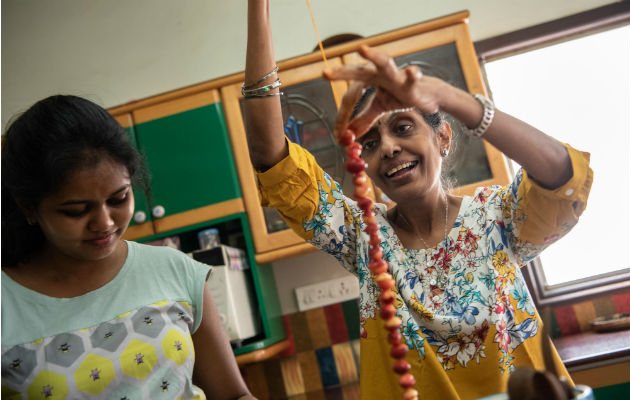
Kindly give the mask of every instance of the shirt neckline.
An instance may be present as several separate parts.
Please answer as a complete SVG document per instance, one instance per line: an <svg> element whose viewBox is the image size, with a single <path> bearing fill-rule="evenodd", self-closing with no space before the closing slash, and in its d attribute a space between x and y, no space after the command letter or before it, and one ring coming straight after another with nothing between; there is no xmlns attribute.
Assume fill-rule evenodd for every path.
<svg viewBox="0 0 630 400"><path fill-rule="evenodd" d="M413 249L405 247L402 243L395 230L386 217L384 219L386 223L387 227L390 231L393 238L395 242L399 244L400 249L407 254L417 254L428 253L437 251L444 246L444 242L446 238L450 237L452 232L454 228L454 224L450 226L446 236L440 240L440 242L434 247L423 249ZM459 208L457 216L455 220L457 222L462 216L462 210L468 209L470 203L472 202L473 198L470 196L464 195L466 196L462 196L462 201ZM386 212L384 215L386 216Z"/></svg>
<svg viewBox="0 0 630 400"><path fill-rule="evenodd" d="M124 279L125 275L128 273L129 267L132 263L132 259L134 255L135 249L132 242L125 240L127 251L125 262L114 278L102 286L85 294L73 297L57 297L49 296L34 290L28 288L15 281L7 274L1 270L2 278L2 286L15 292L23 296L27 296L31 301L41 303L59 302L63 303L84 301L93 297L99 296L103 293L111 290L110 288L117 286L118 282Z"/></svg>

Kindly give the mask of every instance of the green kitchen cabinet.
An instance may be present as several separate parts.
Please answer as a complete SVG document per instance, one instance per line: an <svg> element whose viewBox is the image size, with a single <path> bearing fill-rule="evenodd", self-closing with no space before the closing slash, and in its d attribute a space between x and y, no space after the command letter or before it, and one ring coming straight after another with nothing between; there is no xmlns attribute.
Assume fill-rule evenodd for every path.
<svg viewBox="0 0 630 400"><path fill-rule="evenodd" d="M244 210L240 189L220 100L217 90L209 90L133 109L130 113L131 123L126 127L145 159L151 178L147 193L135 191L137 203L134 215L135 226L131 226L128 238L134 239L183 227Z"/></svg>

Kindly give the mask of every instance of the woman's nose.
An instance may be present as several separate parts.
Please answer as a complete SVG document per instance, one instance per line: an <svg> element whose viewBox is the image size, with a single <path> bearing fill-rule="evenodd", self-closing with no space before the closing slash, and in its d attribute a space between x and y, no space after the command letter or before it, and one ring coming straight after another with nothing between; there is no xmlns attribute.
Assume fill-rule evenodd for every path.
<svg viewBox="0 0 630 400"><path fill-rule="evenodd" d="M381 152L382 158L391 158L398 154L401 149L396 140L388 135L381 135Z"/></svg>
<svg viewBox="0 0 630 400"><path fill-rule="evenodd" d="M89 229L96 232L106 232L110 230L115 224L113 217L112 212L107 206L102 206L97 209L90 222Z"/></svg>

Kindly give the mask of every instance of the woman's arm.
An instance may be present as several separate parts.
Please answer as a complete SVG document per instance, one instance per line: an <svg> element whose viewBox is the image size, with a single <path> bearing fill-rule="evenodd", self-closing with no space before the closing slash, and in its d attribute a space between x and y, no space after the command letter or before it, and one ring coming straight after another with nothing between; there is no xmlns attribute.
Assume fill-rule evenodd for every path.
<svg viewBox="0 0 630 400"><path fill-rule="evenodd" d="M349 96L356 96L356 92L359 88L373 86L378 88L377 93L369 108L356 118L346 124L338 121L337 126L347 126L359 134L364 132L383 113L403 108L415 107L426 113L434 113L441 110L452 115L471 128L477 127L483 116L483 106L468 93L436 78L422 75L421 71L415 67L410 67L404 70L399 69L388 55L367 47L361 47L359 53L373 64L368 66L347 66L328 71L324 75L328 80L358 80L349 91ZM483 138L524 167L530 177L546 188L558 188L572 177L571 163L567 152L560 142L529 125L496 109L493 121ZM348 114L341 110L340 115Z"/></svg>
<svg viewBox="0 0 630 400"><path fill-rule="evenodd" d="M196 357L193 376L194 381L206 394L207 398L218 399L255 399L249 392L239 370L226 334L220 321L216 307L209 289L206 283L204 288L202 321L196 332L192 336Z"/></svg>
<svg viewBox="0 0 630 400"><path fill-rule="evenodd" d="M257 170L266 170L287 156L288 150L283 129L283 121L279 96L249 98L245 100L244 113L251 162ZM245 78L246 85L256 82L274 69L275 63L269 14L269 0L248 0L247 43ZM277 75L274 74L256 86L263 86L269 84L276 80ZM274 89L270 93L276 93L280 89Z"/></svg>

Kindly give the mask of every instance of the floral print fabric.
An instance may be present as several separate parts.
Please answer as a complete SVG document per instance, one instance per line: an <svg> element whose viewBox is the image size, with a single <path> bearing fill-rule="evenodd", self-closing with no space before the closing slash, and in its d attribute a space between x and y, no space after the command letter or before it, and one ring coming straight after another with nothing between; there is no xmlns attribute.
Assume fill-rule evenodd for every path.
<svg viewBox="0 0 630 400"><path fill-rule="evenodd" d="M566 187L550 191L538 187L520 171L510 185L478 188L472 197L464 197L456 220L445 238L434 248L423 250L405 249L387 219L385 205L375 205L376 220L380 226L381 249L396 282L397 298L395 303L397 314L402 320L401 333L418 362L422 363L429 351L445 372L474 368L492 352L496 374L506 375L518 365L513 352L540 332L540 322L520 271L520 266L534 258L546 247L569 231L585 206L592 175L588 166L588 155L568 148L573 160L574 177L567 185L581 189L569 191ZM366 328L367 322L377 318L379 290L368 268L369 236L363 232L362 212L353 200L344 196L327 174L316 167L302 148L290 144L290 160L277 170L259 174L263 204L277 208L296 232L320 249L334 256L345 268L358 276L360 289L360 315L363 339L372 335ZM554 215L532 212L552 202ZM312 208L311 214L300 214L310 203ZM285 178L279 179L280 168ZM276 184L283 181L285 186Z"/></svg>

